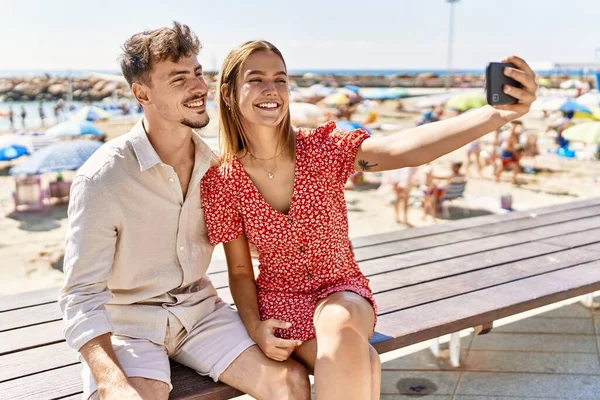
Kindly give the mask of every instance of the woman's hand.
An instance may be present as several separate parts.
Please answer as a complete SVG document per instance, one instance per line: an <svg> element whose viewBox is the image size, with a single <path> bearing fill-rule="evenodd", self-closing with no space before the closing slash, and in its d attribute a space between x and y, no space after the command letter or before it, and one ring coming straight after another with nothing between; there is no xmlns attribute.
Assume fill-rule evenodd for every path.
<svg viewBox="0 0 600 400"><path fill-rule="evenodd" d="M267 320L258 322L250 334L250 335L267 357L277 361L283 361L287 360L293 351L303 343L296 340L288 340L279 338L274 335L275 329L288 329L292 326L290 323L274 319Z"/></svg>
<svg viewBox="0 0 600 400"><path fill-rule="evenodd" d="M505 75L517 81L523 85L522 89L509 86L504 86L503 92L517 99L518 103L514 104L493 106L499 113L503 120L507 123L524 115L530 110L531 105L536 98L537 86L535 79L535 74L526 62L522 59L515 56L510 56L501 61L506 62L513 63L516 68L505 68Z"/></svg>

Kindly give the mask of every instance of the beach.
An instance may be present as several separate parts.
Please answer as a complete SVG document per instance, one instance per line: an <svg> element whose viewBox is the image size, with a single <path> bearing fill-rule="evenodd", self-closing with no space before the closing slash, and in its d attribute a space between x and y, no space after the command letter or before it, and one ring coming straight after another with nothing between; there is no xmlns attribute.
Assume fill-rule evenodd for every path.
<svg viewBox="0 0 600 400"><path fill-rule="evenodd" d="M440 216L437 222L422 219L422 210L417 203L409 211L409 223L415 227L446 222L453 219L508 212L500 207L500 198L508 194L512 197L513 207L517 210L526 210L600 195L600 163L593 161L562 158L548 152L544 145L551 149L552 139L544 137L547 121L532 113L523 119L525 129L540 134L541 154L534 160L524 161L524 165L532 164L538 172L534 174L520 174L518 187L511 185L509 174L505 173L499 183L493 181L489 168L483 170L483 177L469 177L464 197L453 202L449 209L450 219ZM63 282L62 264L67 223L67 206L58 204L52 206L49 213L31 212L13 213L13 202L14 180L7 172L16 161L0 163L0 205L2 212L0 218L0 261L0 293L8 294L59 286ZM350 238L410 228L395 222L391 202L391 193L383 188L378 188L380 174L365 174L365 182L346 192L346 199L348 210ZM416 112L398 111L398 103L386 102L380 109L380 122L394 126L397 131L413 126L420 115ZM136 120L130 119L101 122L97 124L110 139L126 133ZM437 160L432 164L436 172L445 173L451 162L465 160L466 149L462 148ZM200 132L213 143L217 134L217 119L216 110L211 110L211 123ZM213 259L224 259L222 246L216 246ZM404 108L410 109L412 104L420 98L402 99ZM357 114L352 117L359 122L365 115ZM396 131L384 131L375 134L390 134ZM489 139L486 135L483 139L484 146ZM464 207L469 210L468 214L463 213Z"/></svg>

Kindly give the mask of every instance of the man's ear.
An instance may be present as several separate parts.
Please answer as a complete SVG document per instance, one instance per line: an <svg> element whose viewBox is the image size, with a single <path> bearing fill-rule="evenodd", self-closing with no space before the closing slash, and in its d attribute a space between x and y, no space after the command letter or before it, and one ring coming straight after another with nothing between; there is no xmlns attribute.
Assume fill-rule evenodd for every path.
<svg viewBox="0 0 600 400"><path fill-rule="evenodd" d="M150 101L150 100L148 96L148 88L144 85L137 82L132 83L132 92L137 101L143 106L145 106L149 105Z"/></svg>

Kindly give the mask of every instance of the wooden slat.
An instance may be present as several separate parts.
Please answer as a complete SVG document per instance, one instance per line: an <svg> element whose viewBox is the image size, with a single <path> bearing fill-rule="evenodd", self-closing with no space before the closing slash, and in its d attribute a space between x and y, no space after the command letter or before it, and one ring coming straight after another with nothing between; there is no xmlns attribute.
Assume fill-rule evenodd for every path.
<svg viewBox="0 0 600 400"><path fill-rule="evenodd" d="M501 248L510 251L510 247L521 244L597 227L600 222L600 217L594 217L574 221L568 224L557 224L546 227L540 227L513 233L509 233L483 238L414 251L382 258L359 262L360 269L369 277L376 274L449 259Z"/></svg>
<svg viewBox="0 0 600 400"><path fill-rule="evenodd" d="M55 399L60 397L69 396L82 392L82 386L81 375L82 366L78 364L29 376L0 383L0 399L7 400L44 400Z"/></svg>
<svg viewBox="0 0 600 400"><path fill-rule="evenodd" d="M572 247L578 247L591 244L600 243L600 228L592 230L583 232L577 232L570 234L552 238L542 240L542 242L571 248Z"/></svg>
<svg viewBox="0 0 600 400"><path fill-rule="evenodd" d="M505 284L459 296L380 316L378 320L377 331L390 338L386 341L380 342L374 345L381 353L479 325L584 294L600 290L600 260L538 276Z"/></svg>
<svg viewBox="0 0 600 400"><path fill-rule="evenodd" d="M568 210L572 210L596 205L600 205L600 198L558 204L533 210L518 211L505 214L497 214L484 216L473 218L467 218L442 224L433 225L416 229L412 229L390 232L360 237L353 239L353 244L355 249L376 244L380 244L385 242L410 239L418 237L435 235L441 233L471 228L483 225L525 218L529 218L532 213L539 215L543 215Z"/></svg>
<svg viewBox="0 0 600 400"><path fill-rule="evenodd" d="M235 389L222 383L215 383L211 378L201 376L191 369L171 360L171 377L173 388L168 399L177 400L189 400L193 399L212 400L229 399L229 398L243 395L244 394Z"/></svg>
<svg viewBox="0 0 600 400"><path fill-rule="evenodd" d="M77 363L77 352L68 346L65 342L59 343L4 355L0 357L0 382L36 373Z"/></svg>
<svg viewBox="0 0 600 400"><path fill-rule="evenodd" d="M22 309L7 311L0 314L0 332L4 331L41 323L59 320L61 319L61 312L57 303L55 302L36 306L27 307L27 309Z"/></svg>
<svg viewBox="0 0 600 400"><path fill-rule="evenodd" d="M587 231L598 226L600 222L600 217L594 217L581 219L566 223L554 224L550 226L544 226L513 233L509 233L468 241L400 254L383 258L360 262L359 265L364 274L374 281L377 274L393 271L400 273L408 268L451 260L455 258L478 254L497 249L502 249L507 253L511 253L513 246L540 240L550 237L556 237L578 231ZM233 299L227 287L221 287L217 289L220 298L233 305ZM374 291L381 291L377 286L372 286Z"/></svg>
<svg viewBox="0 0 600 400"><path fill-rule="evenodd" d="M0 297L0 312L12 310L20 308L43 304L46 303L55 302L57 299L59 288L50 288L41 290L21 293L13 295L4 296Z"/></svg>
<svg viewBox="0 0 600 400"><path fill-rule="evenodd" d="M465 231L450 232L435 236L412 239L399 242L394 242L371 246L355 250L356 259L360 262L371 259L381 258L390 255L398 254L407 251L432 248L442 245L498 235L506 233L518 233L530 229L547 226L561 225L565 222L571 223L583 219L598 216L600 216L600 206L594 206L576 210L568 211L557 214L551 214L526 218L510 221L482 226Z"/></svg>
<svg viewBox="0 0 600 400"><path fill-rule="evenodd" d="M441 261L420 265L410 268L392 271L375 275L369 277L371 289L375 293L411 286L421 283L482 269L549 254L560 251L562 247L541 243L527 243L512 247L508 249L504 248L463 256L455 257Z"/></svg>
<svg viewBox="0 0 600 400"><path fill-rule="evenodd" d="M11 352L24 350L32 348L59 342L64 341L64 337L62 331L64 325L62 321L56 321L38 325L12 330L0 333L0 356Z"/></svg>
<svg viewBox="0 0 600 400"><path fill-rule="evenodd" d="M486 289L516 280L524 279L540 274L545 274L559 269L568 268L577 264L599 260L597 252L589 252L579 249L573 249L542 256L466 273L421 284L404 288L391 290L380 294L375 295L379 314L385 314L396 311L417 306L423 304L453 297L473 291Z"/></svg>

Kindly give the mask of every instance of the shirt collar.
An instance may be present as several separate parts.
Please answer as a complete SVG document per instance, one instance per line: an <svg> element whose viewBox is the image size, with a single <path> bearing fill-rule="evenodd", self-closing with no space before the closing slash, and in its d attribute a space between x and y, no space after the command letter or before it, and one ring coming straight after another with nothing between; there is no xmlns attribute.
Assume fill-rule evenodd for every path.
<svg viewBox="0 0 600 400"><path fill-rule="evenodd" d="M140 167L140 171L145 171L162 162L149 140L142 123L142 119L140 119L131 130L131 142ZM195 162L196 166L210 165L210 161L214 156L214 154L209 146L202 138L196 130L192 130L192 137L195 147Z"/></svg>

